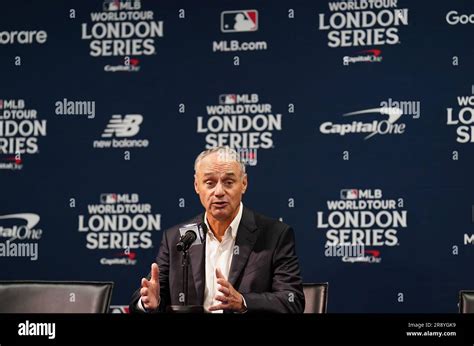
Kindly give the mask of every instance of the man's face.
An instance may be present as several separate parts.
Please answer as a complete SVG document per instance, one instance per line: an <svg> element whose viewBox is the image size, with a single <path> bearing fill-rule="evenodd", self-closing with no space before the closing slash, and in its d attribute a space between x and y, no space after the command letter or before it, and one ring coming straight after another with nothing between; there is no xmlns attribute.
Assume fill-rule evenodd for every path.
<svg viewBox="0 0 474 346"><path fill-rule="evenodd" d="M200 200L207 212L216 220L221 221L232 220L236 215L243 195L247 187L247 176L241 170L239 163L231 160L224 160L220 154L216 152L204 157L199 163L196 170L194 185L197 194L199 194Z"/></svg>

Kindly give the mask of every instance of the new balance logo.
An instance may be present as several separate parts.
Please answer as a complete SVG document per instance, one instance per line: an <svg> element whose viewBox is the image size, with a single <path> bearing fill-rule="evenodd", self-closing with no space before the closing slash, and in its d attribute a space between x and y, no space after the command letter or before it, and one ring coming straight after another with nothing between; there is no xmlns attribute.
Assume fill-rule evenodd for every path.
<svg viewBox="0 0 474 346"><path fill-rule="evenodd" d="M142 115L136 114L127 114L123 119L121 115L113 115L102 135L103 138L109 138L114 136L117 137L132 137L139 133L140 127L139 125L144 121Z"/></svg>

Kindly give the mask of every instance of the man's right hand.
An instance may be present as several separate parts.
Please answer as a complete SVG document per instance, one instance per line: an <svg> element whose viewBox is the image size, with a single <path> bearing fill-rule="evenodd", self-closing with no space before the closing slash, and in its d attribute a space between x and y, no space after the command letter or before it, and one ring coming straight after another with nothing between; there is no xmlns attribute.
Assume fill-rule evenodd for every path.
<svg viewBox="0 0 474 346"><path fill-rule="evenodd" d="M151 267L151 276L150 280L145 279L147 278L142 278L141 283L141 287L140 291L141 299L143 306L148 310L155 310L158 308L160 301L160 293L159 272L159 268L157 264L153 263Z"/></svg>

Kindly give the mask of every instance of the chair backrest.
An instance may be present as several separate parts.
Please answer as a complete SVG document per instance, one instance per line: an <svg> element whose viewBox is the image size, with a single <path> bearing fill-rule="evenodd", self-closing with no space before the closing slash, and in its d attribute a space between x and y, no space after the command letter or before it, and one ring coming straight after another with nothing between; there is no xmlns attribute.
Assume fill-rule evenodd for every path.
<svg viewBox="0 0 474 346"><path fill-rule="evenodd" d="M327 313L328 289L328 282L324 283L303 283L303 288L305 299L305 306L304 313Z"/></svg>
<svg viewBox="0 0 474 346"><path fill-rule="evenodd" d="M459 293L459 312L462 313L474 313L474 291L472 290L461 290Z"/></svg>
<svg viewBox="0 0 474 346"><path fill-rule="evenodd" d="M107 313L110 305L113 287L113 282L92 282L58 281L0 281L0 313Z"/></svg>

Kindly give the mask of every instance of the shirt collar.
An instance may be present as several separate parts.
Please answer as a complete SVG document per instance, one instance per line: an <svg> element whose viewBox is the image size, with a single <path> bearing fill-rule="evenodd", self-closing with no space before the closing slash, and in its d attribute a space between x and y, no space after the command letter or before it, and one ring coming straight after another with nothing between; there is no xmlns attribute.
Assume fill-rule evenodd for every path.
<svg viewBox="0 0 474 346"><path fill-rule="evenodd" d="M240 201L239 210L226 231L226 234L230 228L232 238L235 240L242 216L243 212L243 203L241 202ZM211 229L207 220L207 212L206 210L204 217L204 221L206 225L208 230L209 230L212 237L214 237L214 235L211 230Z"/></svg>

